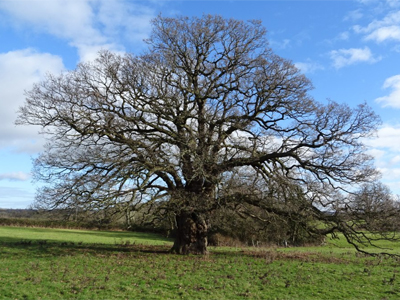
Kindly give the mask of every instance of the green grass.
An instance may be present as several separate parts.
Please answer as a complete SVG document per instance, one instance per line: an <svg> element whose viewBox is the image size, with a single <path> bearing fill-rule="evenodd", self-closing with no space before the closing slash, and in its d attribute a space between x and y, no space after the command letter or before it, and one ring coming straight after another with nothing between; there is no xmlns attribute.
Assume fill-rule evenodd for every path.
<svg viewBox="0 0 400 300"><path fill-rule="evenodd" d="M275 249L249 248L211 248L211 253L206 256L180 256L167 253L172 241L156 235L127 232L114 232L6 227L0 227L0 299L400 299L400 261L394 258L382 257L367 257L355 253L353 249L338 241L336 246L332 244L322 247L314 247Z"/></svg>
<svg viewBox="0 0 400 300"><path fill-rule="evenodd" d="M0 241L7 242L23 241L24 240L54 242L61 242L84 243L88 244L92 243L103 244L110 244L133 243L137 242L142 244L159 245L170 244L171 240L153 234L136 232L110 231L73 230L67 229L32 228L26 227L0 227Z"/></svg>

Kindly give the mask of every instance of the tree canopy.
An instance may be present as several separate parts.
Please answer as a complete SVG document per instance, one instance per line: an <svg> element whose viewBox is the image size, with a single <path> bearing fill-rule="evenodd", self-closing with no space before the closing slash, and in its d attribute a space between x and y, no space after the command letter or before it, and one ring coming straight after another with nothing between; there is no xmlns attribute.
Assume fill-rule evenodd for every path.
<svg viewBox="0 0 400 300"><path fill-rule="evenodd" d="M238 213L252 215L250 207L259 207L264 213L290 217L305 223L308 216L326 223L324 229L312 228L311 232L325 233L345 230L339 211L345 206L338 204L338 195L353 191L354 186L374 180L377 173L362 141L373 133L379 123L379 117L364 103L354 108L331 101L317 102L308 94L313 85L291 62L274 54L268 46L265 29L259 21L247 22L210 15L199 17L156 18L152 21L153 31L148 41L148 51L141 55L127 54L121 55L102 50L95 61L78 64L77 69L57 75L49 75L26 93L26 104L20 109L17 124L39 125L48 139L44 152L35 160L35 177L49 184L38 193L38 202L47 207L70 207L78 204L89 209L115 208L130 211L147 206L173 218L177 233L173 250L178 253L206 253L210 221L216 209L229 206Z"/></svg>

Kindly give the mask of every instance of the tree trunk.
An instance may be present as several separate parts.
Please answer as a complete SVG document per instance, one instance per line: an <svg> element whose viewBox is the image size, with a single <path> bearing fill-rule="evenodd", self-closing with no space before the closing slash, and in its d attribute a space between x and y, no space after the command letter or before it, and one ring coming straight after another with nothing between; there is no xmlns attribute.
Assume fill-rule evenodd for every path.
<svg viewBox="0 0 400 300"><path fill-rule="evenodd" d="M195 213L187 214L189 213L182 213L176 217L177 230L174 244L171 250L171 252L179 254L207 254L207 230L208 228L206 222L202 217Z"/></svg>

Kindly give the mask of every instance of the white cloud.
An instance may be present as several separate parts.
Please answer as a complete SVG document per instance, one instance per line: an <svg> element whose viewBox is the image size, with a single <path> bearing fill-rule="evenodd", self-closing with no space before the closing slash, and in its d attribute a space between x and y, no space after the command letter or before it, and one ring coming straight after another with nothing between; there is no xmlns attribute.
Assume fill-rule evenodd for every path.
<svg viewBox="0 0 400 300"><path fill-rule="evenodd" d="M23 172L13 172L11 173L0 173L0 180L19 181L26 181L30 179L31 179L31 174Z"/></svg>
<svg viewBox="0 0 400 300"><path fill-rule="evenodd" d="M368 150L368 153L376 159L382 159L385 155L385 151L381 150L382 149L373 148Z"/></svg>
<svg viewBox="0 0 400 300"><path fill-rule="evenodd" d="M357 48L344 49L334 50L329 53L330 57L333 61L334 67L338 69L346 66L362 62L370 63L374 63L380 60L380 58L375 58L372 53L368 47L364 47L363 49Z"/></svg>
<svg viewBox="0 0 400 300"><path fill-rule="evenodd" d="M363 17L363 13L359 10L354 10L349 12L348 12L344 18L344 21L356 21L362 18Z"/></svg>
<svg viewBox="0 0 400 300"><path fill-rule="evenodd" d="M112 1L108 0L97 1L99 5L97 17L99 21L104 27L105 34L110 37L119 35L125 40L136 41L143 41L143 39L147 38L150 31L150 22L155 16L155 10L147 6L141 5L136 2L130 1L117 0Z"/></svg>
<svg viewBox="0 0 400 300"><path fill-rule="evenodd" d="M377 0L357 0L357 2L359 2L363 4L368 4L373 3L379 1Z"/></svg>
<svg viewBox="0 0 400 300"><path fill-rule="evenodd" d="M33 202L34 198L34 191L18 186L0 186L0 208L26 208Z"/></svg>
<svg viewBox="0 0 400 300"><path fill-rule="evenodd" d="M400 26L393 25L391 26L381 27L373 31L373 32L366 36L365 40L373 40L379 43L380 43L387 40L399 40L400 42Z"/></svg>
<svg viewBox="0 0 400 300"><path fill-rule="evenodd" d="M338 34L333 38L332 39L328 39L324 40L324 43L331 46L337 42L345 41L349 40L350 36L350 33L347 31L343 31Z"/></svg>
<svg viewBox="0 0 400 300"><path fill-rule="evenodd" d="M382 104L385 107L389 107L400 108L400 75L395 75L385 80L383 87L385 89L391 89L391 93L387 96L377 98L375 101Z"/></svg>
<svg viewBox="0 0 400 300"><path fill-rule="evenodd" d="M400 126L397 127L389 125L384 125L378 130L376 138L368 140L367 144L376 149L388 149L396 153L396 155L400 154Z"/></svg>
<svg viewBox="0 0 400 300"><path fill-rule="evenodd" d="M366 26L355 25L352 29L357 33L361 34L365 34L365 40L372 40L378 43L389 40L393 40L400 41L400 11L392 11L385 16L382 20L375 20L370 23Z"/></svg>
<svg viewBox="0 0 400 300"><path fill-rule="evenodd" d="M291 44L291 40L289 39L283 39L282 41L270 40L270 44L273 48L278 49L284 49L288 48Z"/></svg>
<svg viewBox="0 0 400 300"><path fill-rule="evenodd" d="M38 53L31 49L15 51L4 53L0 53L0 88L1 92L0 103L0 148L9 148L21 152L35 153L41 149L42 141L37 132L39 129L31 126L15 126L16 113L19 107L23 105L24 101L24 90L31 88L33 83L39 81L47 72L58 73L64 69L63 63L61 58L47 53Z"/></svg>
<svg viewBox="0 0 400 300"><path fill-rule="evenodd" d="M108 49L118 53L123 51L122 41L136 42L147 36L150 29L150 20L155 14L152 10L135 2L124 0L81 0L77 1L63 0L44 1L40 0L30 0L28 6L25 0L0 1L0 10L4 18L13 26L38 32L52 35L58 38L66 40L71 46L76 47L81 61L93 60L97 56L100 49ZM37 134L38 129L31 126L15 126L16 112L24 102L24 90L30 89L33 83L41 80L46 72L59 74L64 68L62 58L48 53L39 53L32 49L25 49L0 54L0 89L2 93L0 99L0 148L6 148L15 151L34 153L41 149L42 141Z"/></svg>
<svg viewBox="0 0 400 300"><path fill-rule="evenodd" d="M397 155L391 159L390 162L392 164L396 164L400 163L400 155Z"/></svg>
<svg viewBox="0 0 400 300"><path fill-rule="evenodd" d="M349 32L347 31L340 33L337 37L336 39L339 40L348 40L350 36Z"/></svg>
<svg viewBox="0 0 400 300"><path fill-rule="evenodd" d="M400 6L400 1L398 0L363 0L357 0L357 2L359 2L363 4L377 4L381 6L385 6L386 5L390 7L396 7Z"/></svg>
<svg viewBox="0 0 400 300"><path fill-rule="evenodd" d="M400 194L400 126L383 125L378 131L376 138L366 140L365 144L371 148L369 152L375 159L376 168L382 173L382 181L390 187L394 193Z"/></svg>
<svg viewBox="0 0 400 300"><path fill-rule="evenodd" d="M78 44L77 47L79 56L81 61L92 61L99 57L98 56L100 50L110 50L114 53L121 54L125 52L121 50L123 49L117 50L119 48L118 45L114 44L96 45Z"/></svg>
<svg viewBox="0 0 400 300"><path fill-rule="evenodd" d="M296 61L295 66L299 69L304 73L312 73L318 70L322 70L324 69L323 66L315 62L312 62L308 61L306 62L297 62Z"/></svg>
<svg viewBox="0 0 400 300"><path fill-rule="evenodd" d="M400 1L398 0L386 0L387 4L391 7L399 7L400 5Z"/></svg>
<svg viewBox="0 0 400 300"><path fill-rule="evenodd" d="M400 44L395 46L391 49L391 50L395 52L400 53Z"/></svg>
<svg viewBox="0 0 400 300"><path fill-rule="evenodd" d="M82 0L78 1L62 0L43 1L41 0L30 0L28 6L24 0L0 1L0 9L8 14L13 25L18 27L23 26L27 26L31 27L38 32L49 34L65 40L72 46L77 48L81 60L92 59L97 53L99 49L106 49L114 51L123 51L122 41L138 42L143 40L148 34L150 30L150 21L155 15L155 11L143 5L127 0Z"/></svg>
<svg viewBox="0 0 400 300"><path fill-rule="evenodd" d="M23 22L32 26L36 27L37 30L44 31L61 38L73 39L78 42L88 39L100 43L105 41L99 32L92 25L92 20L94 15L90 6L90 1L85 0L79 1L57 0L49 1L31 0L27 6L26 1L14 0L12 1L2 1L0 7L13 16L15 22Z"/></svg>

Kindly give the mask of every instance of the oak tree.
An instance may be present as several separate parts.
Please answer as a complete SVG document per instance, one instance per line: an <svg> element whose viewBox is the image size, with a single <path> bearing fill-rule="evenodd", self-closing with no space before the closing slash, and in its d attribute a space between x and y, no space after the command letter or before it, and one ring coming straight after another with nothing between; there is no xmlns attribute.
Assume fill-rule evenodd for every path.
<svg viewBox="0 0 400 300"><path fill-rule="evenodd" d="M154 211L172 216L177 231L173 251L180 253L206 253L210 218L216 209L233 204L241 214L246 213L246 205L261 207L265 212L285 216L299 212L303 215L314 214L322 219L325 211L335 211L336 202L332 199L337 190L348 191L350 186L369 181L376 173L361 141L376 130L379 119L366 104L361 104L354 108L331 101L319 103L310 96L311 83L290 61L275 55L268 46L265 29L259 21L247 22L210 15L199 17L155 18L152 23L153 29L148 41L148 51L141 55L128 54L120 55L103 50L95 61L79 64L75 70L48 76L26 93L26 102L19 112L17 124L39 125L48 139L44 152L35 160L35 177L48 183L38 195L38 201L50 208L72 207L77 206L92 210L99 210L109 207L127 212L144 207L155 207ZM256 197L246 189L222 189L230 176L240 176L241 180L256 178ZM292 211L285 210L284 203L291 203ZM268 199L279 199L272 206Z"/></svg>

